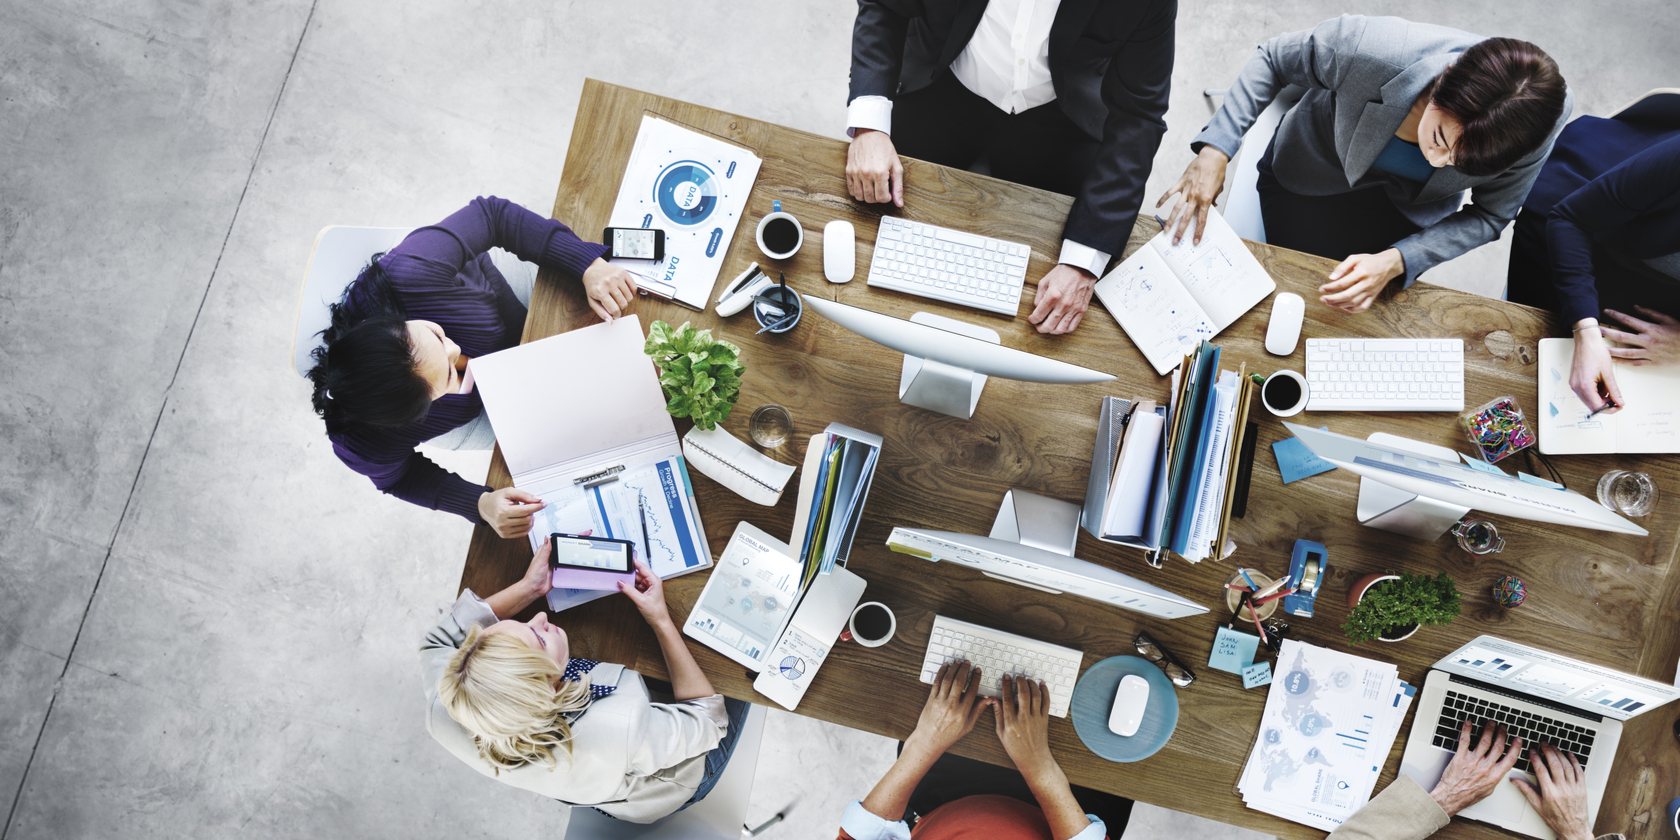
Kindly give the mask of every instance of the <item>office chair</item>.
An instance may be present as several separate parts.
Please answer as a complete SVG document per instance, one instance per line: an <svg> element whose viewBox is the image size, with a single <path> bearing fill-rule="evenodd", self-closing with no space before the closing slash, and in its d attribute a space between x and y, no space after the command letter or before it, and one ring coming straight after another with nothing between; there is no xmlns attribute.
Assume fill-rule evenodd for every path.
<svg viewBox="0 0 1680 840"><path fill-rule="evenodd" d="M1267 242L1257 189L1258 163L1285 115L1304 96L1305 88L1293 84L1282 88L1272 101L1258 116L1246 133L1235 158L1228 163L1225 182L1219 205L1224 218L1241 238L1258 242ZM1227 89L1205 89L1204 97L1224 97Z"/></svg>

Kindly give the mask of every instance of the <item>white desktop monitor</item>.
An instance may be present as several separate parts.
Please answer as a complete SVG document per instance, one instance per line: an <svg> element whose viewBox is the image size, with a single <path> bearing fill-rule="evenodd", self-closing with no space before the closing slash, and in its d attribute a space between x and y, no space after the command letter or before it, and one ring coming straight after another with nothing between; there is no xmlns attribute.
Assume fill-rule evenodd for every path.
<svg viewBox="0 0 1680 840"><path fill-rule="evenodd" d="M907 320L808 295L804 304L850 331L906 355L899 396L904 403L964 419L970 419L988 375L1023 381L1062 384L1083 384L1113 380L1114 375L1001 346L996 331L927 313L919 313Z"/></svg>
<svg viewBox="0 0 1680 840"><path fill-rule="evenodd" d="M1093 563L1007 540L949 532L895 527L886 544L895 551L934 561L945 560L974 568L991 577L1054 594L1069 594L1167 619L1180 618L1208 613L1208 608L1121 573Z"/></svg>

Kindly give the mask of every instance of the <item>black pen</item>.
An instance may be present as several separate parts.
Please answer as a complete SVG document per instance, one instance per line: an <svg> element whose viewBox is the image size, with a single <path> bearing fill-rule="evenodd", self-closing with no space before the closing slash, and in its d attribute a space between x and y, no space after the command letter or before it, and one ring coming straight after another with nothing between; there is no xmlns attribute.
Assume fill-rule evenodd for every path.
<svg viewBox="0 0 1680 840"><path fill-rule="evenodd" d="M645 554L650 554L650 538L648 532L645 501L645 497L638 496L638 500L641 520L641 524L644 536L643 550ZM646 556L643 561L647 561Z"/></svg>
<svg viewBox="0 0 1680 840"><path fill-rule="evenodd" d="M1598 409L1591 412L1587 419L1591 419L1600 413L1611 408L1619 408L1620 406L1612 400L1607 398L1605 404Z"/></svg>

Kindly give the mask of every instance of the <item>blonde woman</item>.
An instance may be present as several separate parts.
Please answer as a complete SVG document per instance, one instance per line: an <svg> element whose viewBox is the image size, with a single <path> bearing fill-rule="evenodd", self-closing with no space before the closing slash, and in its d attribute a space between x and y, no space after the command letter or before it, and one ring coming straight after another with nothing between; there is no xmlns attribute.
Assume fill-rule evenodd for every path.
<svg viewBox="0 0 1680 840"><path fill-rule="evenodd" d="M622 666L570 657L567 635L541 612L527 622L498 619L518 613L550 590L549 548L545 543L522 580L484 600L465 590L448 614L421 642L421 667L428 703L428 732L451 753L481 773L511 785L575 805L592 805L610 817L647 824L703 799L725 767L749 705L717 695L688 650L668 613L660 580L638 561L635 586L620 586L654 630L671 675L672 703L653 702L641 675Z"/></svg>

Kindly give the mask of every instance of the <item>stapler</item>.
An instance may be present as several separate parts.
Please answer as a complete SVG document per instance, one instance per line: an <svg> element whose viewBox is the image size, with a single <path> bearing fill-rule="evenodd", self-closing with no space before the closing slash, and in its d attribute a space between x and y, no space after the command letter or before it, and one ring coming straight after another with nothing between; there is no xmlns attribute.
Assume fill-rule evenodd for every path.
<svg viewBox="0 0 1680 840"><path fill-rule="evenodd" d="M754 262L727 286L717 302L716 309L717 314L724 317L732 316L746 308L756 296L775 282L759 269L758 264Z"/></svg>

